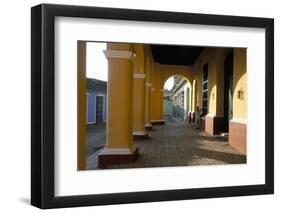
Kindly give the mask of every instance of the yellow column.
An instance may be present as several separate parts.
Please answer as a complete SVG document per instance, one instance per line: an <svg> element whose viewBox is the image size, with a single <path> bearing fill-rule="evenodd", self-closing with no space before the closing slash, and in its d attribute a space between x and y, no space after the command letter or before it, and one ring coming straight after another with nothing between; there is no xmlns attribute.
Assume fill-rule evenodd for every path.
<svg viewBox="0 0 281 213"><path fill-rule="evenodd" d="M147 139L148 138L148 134L146 130L145 129L145 74L143 73L134 73L133 78L134 78L133 101L133 136L135 140Z"/></svg>
<svg viewBox="0 0 281 213"><path fill-rule="evenodd" d="M130 46L125 44L108 44L106 52L104 50L105 55L108 60L108 64L107 105L107 139L105 148L99 155L98 163L100 168L103 168L109 165L132 162L136 160L138 155L138 151L136 147L133 143L132 128L132 113L133 99L132 95L133 87L133 64L132 60L135 54L130 50Z"/></svg>
<svg viewBox="0 0 281 213"><path fill-rule="evenodd" d="M146 130L150 130L152 129L151 118L151 112L150 114L151 108L151 85L153 85L149 82L146 82L145 87L145 126Z"/></svg>
<svg viewBox="0 0 281 213"><path fill-rule="evenodd" d="M86 42L80 41L77 44L77 56L78 64L77 62L78 76L78 83L77 81L78 87L78 119L78 170L85 170L86 168L86 91Z"/></svg>

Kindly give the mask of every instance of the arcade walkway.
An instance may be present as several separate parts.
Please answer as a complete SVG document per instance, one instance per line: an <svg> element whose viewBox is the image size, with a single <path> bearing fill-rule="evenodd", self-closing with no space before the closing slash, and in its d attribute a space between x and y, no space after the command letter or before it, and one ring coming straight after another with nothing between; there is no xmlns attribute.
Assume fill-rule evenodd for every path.
<svg viewBox="0 0 281 213"><path fill-rule="evenodd" d="M135 141L135 142L139 148L139 152L140 156L138 157L137 161L129 164L117 165L109 167L107 168L131 168L154 167L181 166L204 165L233 164L237 164L246 163L246 156L239 153L227 143L226 138L219 136L212 136L208 135L202 131L195 128L194 124L189 124L185 122L176 122L168 118L165 125L161 126L153 126L154 130L149 132L150 137L148 140L140 141ZM87 163L87 169L97 169L98 154L103 150L99 149L94 152L88 152Z"/></svg>

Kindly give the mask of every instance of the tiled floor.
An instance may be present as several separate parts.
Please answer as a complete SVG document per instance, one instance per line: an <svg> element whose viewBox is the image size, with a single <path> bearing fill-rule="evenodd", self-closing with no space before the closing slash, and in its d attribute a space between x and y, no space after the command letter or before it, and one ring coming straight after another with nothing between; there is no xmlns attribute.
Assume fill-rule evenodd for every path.
<svg viewBox="0 0 281 213"><path fill-rule="evenodd" d="M228 164L239 164L246 163L246 156L241 154L229 145L228 146L227 138L219 136L211 136L200 130L196 129L195 124L189 124L186 122L175 122L170 119L162 126L153 126L154 130L149 132L150 139L142 141L135 141L135 144L138 146L140 155L136 162L125 164L112 166L109 168L132 168L155 167L180 166L209 165ZM87 164L87 169L97 169L98 154L103 150L101 148L93 151L88 151ZM87 142L91 142L90 138Z"/></svg>

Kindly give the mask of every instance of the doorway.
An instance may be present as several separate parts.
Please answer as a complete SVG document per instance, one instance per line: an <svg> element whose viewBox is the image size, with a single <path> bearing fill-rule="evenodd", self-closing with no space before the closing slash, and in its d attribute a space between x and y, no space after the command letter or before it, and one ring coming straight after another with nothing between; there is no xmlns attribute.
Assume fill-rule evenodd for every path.
<svg viewBox="0 0 281 213"><path fill-rule="evenodd" d="M96 123L100 123L103 122L104 118L103 120L104 102L104 96L96 96Z"/></svg>

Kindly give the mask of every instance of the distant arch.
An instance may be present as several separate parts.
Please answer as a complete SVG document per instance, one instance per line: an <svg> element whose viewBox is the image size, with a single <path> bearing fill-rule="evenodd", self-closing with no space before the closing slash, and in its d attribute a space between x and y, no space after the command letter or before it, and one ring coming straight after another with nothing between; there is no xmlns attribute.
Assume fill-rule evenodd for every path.
<svg viewBox="0 0 281 213"><path fill-rule="evenodd" d="M161 84L161 88L163 88L166 81L170 78L174 76L182 76L187 82L190 88L191 86L192 78L190 74L177 71L172 70L170 71L165 71L167 70L163 71Z"/></svg>
<svg viewBox="0 0 281 213"><path fill-rule="evenodd" d="M172 75L168 77L163 80L163 87L162 87L164 92L163 99L163 112L164 116L171 116L177 119L182 120L188 120L190 109L191 111L192 93L192 89L190 81L185 76L176 74L177 75ZM178 76L179 81L175 82L173 82L173 85L169 88L165 88L165 83L169 81L169 79L171 79L176 77ZM174 84L179 84L180 82L180 85L176 85Z"/></svg>

